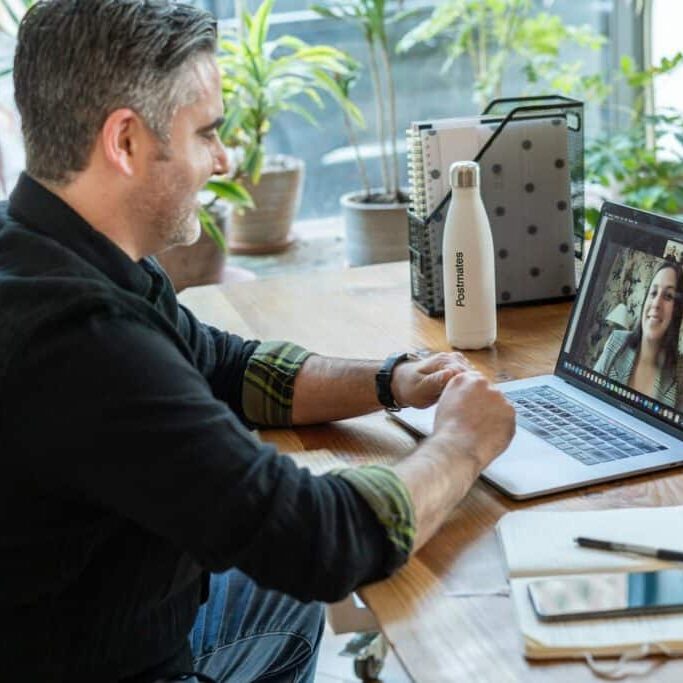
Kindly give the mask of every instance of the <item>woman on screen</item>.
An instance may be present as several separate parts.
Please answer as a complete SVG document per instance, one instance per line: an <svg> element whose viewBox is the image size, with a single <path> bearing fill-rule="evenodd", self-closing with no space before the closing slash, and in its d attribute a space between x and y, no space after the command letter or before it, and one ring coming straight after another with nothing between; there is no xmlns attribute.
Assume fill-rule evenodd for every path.
<svg viewBox="0 0 683 683"><path fill-rule="evenodd" d="M633 331L615 331L611 333L593 370L635 390L636 391L673 407L677 405L679 366L678 342L683 312L683 270L676 262L666 261L655 271L643 302L639 320Z"/></svg>

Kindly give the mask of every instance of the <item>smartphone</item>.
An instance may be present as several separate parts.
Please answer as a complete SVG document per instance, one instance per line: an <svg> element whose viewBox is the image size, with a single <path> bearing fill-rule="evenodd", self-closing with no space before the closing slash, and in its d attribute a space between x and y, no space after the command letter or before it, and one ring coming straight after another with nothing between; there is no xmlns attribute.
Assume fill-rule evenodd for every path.
<svg viewBox="0 0 683 683"><path fill-rule="evenodd" d="M533 581L528 584L528 593L536 615L541 621L557 621L678 612L683 612L683 570L674 569L648 572L571 575Z"/></svg>

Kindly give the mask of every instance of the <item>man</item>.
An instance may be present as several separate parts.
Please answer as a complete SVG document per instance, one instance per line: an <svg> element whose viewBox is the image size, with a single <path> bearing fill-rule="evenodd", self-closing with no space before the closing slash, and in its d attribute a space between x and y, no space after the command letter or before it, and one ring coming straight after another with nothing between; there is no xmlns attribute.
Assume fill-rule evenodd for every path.
<svg viewBox="0 0 683 683"><path fill-rule="evenodd" d="M386 364L378 386L382 402L425 406L440 400L434 434L396 468L366 467L315 478L252 437L247 427L316 423L381 409L374 382L383 362L323 358L286 342L249 342L201 324L177 302L168 280L151 256L175 244L189 244L199 237L196 194L210 175L226 172L226 157L216 134L223 115L219 75L214 58L217 27L207 13L165 0L49 0L35 4L21 24L13 73L27 152L27 168L0 214L0 445L0 681L137 682L167 680L312 681L322 622L320 601L338 600L359 585L388 576L435 532L487 464L507 446L514 428L513 410L498 393L456 353ZM209 602L207 572L213 572Z"/></svg>

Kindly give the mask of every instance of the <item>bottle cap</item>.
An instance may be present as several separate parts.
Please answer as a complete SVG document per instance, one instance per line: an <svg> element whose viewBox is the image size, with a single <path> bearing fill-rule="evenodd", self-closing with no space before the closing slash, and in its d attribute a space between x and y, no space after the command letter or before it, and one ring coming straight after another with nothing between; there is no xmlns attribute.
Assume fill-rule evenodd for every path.
<svg viewBox="0 0 683 683"><path fill-rule="evenodd" d="M452 188L467 188L478 187L480 174L478 163L471 161L459 161L454 163L450 166L449 175L450 184Z"/></svg>

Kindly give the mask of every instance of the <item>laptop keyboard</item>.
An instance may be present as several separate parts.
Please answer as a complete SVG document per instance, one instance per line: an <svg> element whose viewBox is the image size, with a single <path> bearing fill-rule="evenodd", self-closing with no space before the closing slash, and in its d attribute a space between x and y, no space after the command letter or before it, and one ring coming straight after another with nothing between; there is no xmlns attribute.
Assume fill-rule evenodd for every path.
<svg viewBox="0 0 683 683"><path fill-rule="evenodd" d="M630 429L626 428L573 400L548 386L540 386L510 392L505 395L516 407L518 424L550 444L586 465L608 462L665 449L662 445Z"/></svg>

